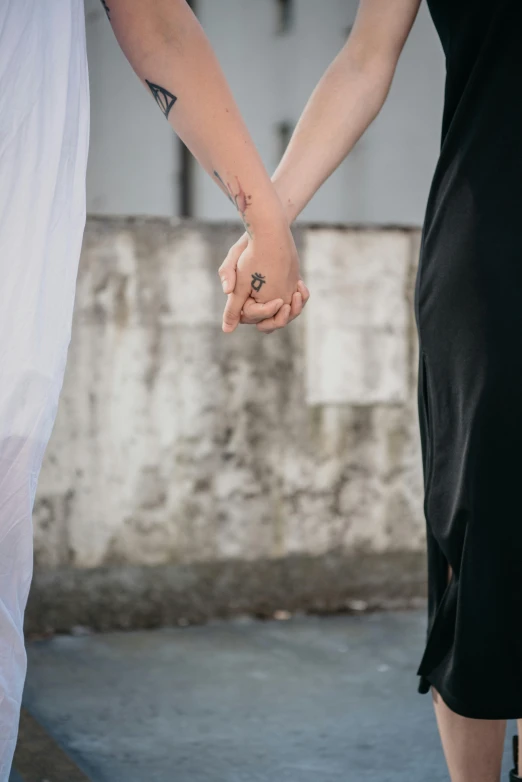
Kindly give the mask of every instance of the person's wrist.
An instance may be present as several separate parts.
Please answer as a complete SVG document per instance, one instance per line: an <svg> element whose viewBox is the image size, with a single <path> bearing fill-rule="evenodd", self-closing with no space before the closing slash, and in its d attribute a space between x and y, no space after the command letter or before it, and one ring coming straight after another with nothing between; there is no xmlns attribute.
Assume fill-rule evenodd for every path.
<svg viewBox="0 0 522 782"><path fill-rule="evenodd" d="M272 179L272 183L280 202L286 219L289 225L291 225L298 215L300 210L291 195L289 189L286 185L283 178L276 175L275 173Z"/></svg>
<svg viewBox="0 0 522 782"><path fill-rule="evenodd" d="M255 203L251 204L246 214L252 237L256 235L267 233L272 233L279 228L288 228L288 219L279 197L272 188L272 192L263 198L258 198Z"/></svg>

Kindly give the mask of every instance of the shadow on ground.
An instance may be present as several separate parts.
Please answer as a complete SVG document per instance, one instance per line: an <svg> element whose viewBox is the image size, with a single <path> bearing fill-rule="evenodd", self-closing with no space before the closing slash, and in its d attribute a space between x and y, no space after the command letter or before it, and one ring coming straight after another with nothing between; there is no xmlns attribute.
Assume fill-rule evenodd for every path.
<svg viewBox="0 0 522 782"><path fill-rule="evenodd" d="M424 779L436 782L448 780L429 696L418 695L415 671L421 652L425 629L425 613L414 611L324 618L298 618L277 622L240 621L177 629L56 638L29 644L29 671L24 703L27 710L93 782L334 782L371 782L378 778L390 782ZM506 741L506 771L509 765Z"/></svg>

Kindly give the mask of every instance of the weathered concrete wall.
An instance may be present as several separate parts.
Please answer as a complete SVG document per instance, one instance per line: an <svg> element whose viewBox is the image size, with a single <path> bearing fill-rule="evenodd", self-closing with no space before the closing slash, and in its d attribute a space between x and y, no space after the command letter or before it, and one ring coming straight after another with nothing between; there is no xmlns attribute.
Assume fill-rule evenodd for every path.
<svg viewBox="0 0 522 782"><path fill-rule="evenodd" d="M267 337L245 326L233 335L223 335L219 324L224 301L216 271L238 230L236 226L214 226L157 219L116 219L88 220L79 275L73 336L58 418L42 471L35 508L36 578L28 614L29 627L147 623L251 610L263 613L278 607L338 609L354 598L380 602L422 594L424 528L416 402L417 351L412 298L418 251L418 231L302 227L296 233L311 298L304 316L283 331Z"/></svg>

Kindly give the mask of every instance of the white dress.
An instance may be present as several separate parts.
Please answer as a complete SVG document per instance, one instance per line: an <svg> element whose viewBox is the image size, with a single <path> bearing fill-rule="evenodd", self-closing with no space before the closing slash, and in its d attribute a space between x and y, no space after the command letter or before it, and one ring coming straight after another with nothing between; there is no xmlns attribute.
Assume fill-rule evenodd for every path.
<svg viewBox="0 0 522 782"><path fill-rule="evenodd" d="M7 782L16 741L20 705L26 667L23 633L23 616L32 574L32 506L43 455L54 423L70 337L76 275L85 221L85 183L89 128L89 102L83 0L0 0L0 782Z"/></svg>

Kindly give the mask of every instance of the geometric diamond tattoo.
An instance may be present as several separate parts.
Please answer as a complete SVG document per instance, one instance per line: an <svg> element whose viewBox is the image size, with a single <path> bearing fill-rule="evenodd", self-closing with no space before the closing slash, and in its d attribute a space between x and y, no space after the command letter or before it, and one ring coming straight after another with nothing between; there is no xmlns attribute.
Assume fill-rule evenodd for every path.
<svg viewBox="0 0 522 782"><path fill-rule="evenodd" d="M167 118L172 107L178 98L171 93L158 85L152 83L145 79L145 80L162 112L165 116Z"/></svg>

